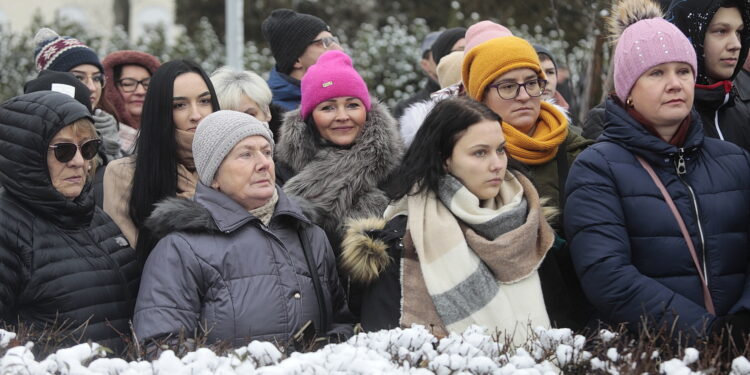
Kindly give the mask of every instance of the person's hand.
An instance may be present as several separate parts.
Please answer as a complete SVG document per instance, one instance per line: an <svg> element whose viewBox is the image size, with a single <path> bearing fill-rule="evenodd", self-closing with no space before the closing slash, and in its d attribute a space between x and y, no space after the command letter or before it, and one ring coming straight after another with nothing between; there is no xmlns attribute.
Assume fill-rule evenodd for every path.
<svg viewBox="0 0 750 375"><path fill-rule="evenodd" d="M739 313L716 318L711 329L712 335L720 337L725 347L729 347L733 344L741 351L743 351L748 342L748 337L750 334L750 312L746 311L741 311Z"/></svg>

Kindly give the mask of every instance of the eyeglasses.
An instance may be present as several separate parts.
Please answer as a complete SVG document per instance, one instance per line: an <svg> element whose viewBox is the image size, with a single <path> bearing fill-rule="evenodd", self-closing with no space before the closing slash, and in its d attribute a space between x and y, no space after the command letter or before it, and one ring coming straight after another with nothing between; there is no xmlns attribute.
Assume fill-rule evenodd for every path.
<svg viewBox="0 0 750 375"><path fill-rule="evenodd" d="M496 84L489 85L488 88L494 88L502 99L508 100L515 99L520 92L522 86L530 97L536 97L541 96L547 84L547 81L542 79L534 79L521 84L514 82L503 82Z"/></svg>
<svg viewBox="0 0 750 375"><path fill-rule="evenodd" d="M99 84L100 86L104 86L105 80L105 78L103 74L97 74L89 75L91 76L81 73L73 73L73 74L77 79L85 84L86 84L89 80L95 84Z"/></svg>
<svg viewBox="0 0 750 375"><path fill-rule="evenodd" d="M96 156L101 143L101 139L92 139L81 144L80 146L76 144L67 142L63 142L55 144L49 146L49 148L54 150L54 155L57 160L62 163L66 163L73 159L80 148L82 157L86 160L92 159Z"/></svg>
<svg viewBox="0 0 750 375"><path fill-rule="evenodd" d="M140 80L136 80L132 78L125 78L117 81L118 86L121 87L122 91L127 92L132 92L136 91L138 84L142 85L145 90L147 90L149 86L151 77Z"/></svg>
<svg viewBox="0 0 750 375"><path fill-rule="evenodd" d="M335 44L339 45L339 40L338 38L334 36L329 36L331 37L326 37L312 41L310 44L320 44L325 48L323 49L328 49Z"/></svg>

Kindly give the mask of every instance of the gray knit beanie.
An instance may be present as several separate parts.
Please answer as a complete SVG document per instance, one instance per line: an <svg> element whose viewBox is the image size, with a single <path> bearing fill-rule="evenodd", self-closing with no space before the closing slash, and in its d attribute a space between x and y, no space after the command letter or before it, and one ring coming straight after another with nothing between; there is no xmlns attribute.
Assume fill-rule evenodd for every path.
<svg viewBox="0 0 750 375"><path fill-rule="evenodd" d="M267 124L258 120L254 117L242 112L227 110L221 110L210 114L201 121L196 129L192 145L193 159L201 182L208 187L213 181L216 172L226 156L239 142L248 137L259 135L267 139L273 150L274 144L272 133Z"/></svg>

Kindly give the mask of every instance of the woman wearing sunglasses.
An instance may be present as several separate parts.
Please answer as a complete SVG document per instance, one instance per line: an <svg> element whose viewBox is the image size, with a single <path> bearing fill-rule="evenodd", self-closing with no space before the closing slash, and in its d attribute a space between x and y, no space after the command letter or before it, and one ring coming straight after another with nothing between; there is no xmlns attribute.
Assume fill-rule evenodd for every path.
<svg viewBox="0 0 750 375"><path fill-rule="evenodd" d="M152 76L160 64L159 60L152 55L138 51L125 50L111 53L102 60L106 81L112 83L104 88L103 97L111 104L120 123L122 147L128 154L132 153L136 135L140 126L144 100Z"/></svg>
<svg viewBox="0 0 750 375"><path fill-rule="evenodd" d="M40 91L13 98L0 105L0 246L0 319L11 325L22 323L41 329L54 324L72 331L71 337L93 340L118 352L123 346L119 333L127 334L136 296L139 276L134 250L127 244L116 224L100 209L95 206L88 172L89 160L95 157L100 143L88 109L73 98L58 92Z"/></svg>
<svg viewBox="0 0 750 375"><path fill-rule="evenodd" d="M184 60L174 60L161 65L150 80L149 88L144 101L142 121L134 155L116 161L109 165L104 175L104 197L103 208L119 226L131 245L135 245L141 265L156 242L150 232L141 228L145 220L151 213L156 202L168 197L193 198L198 178L192 153L193 137L199 122L207 115L219 109L217 97L209 76L195 63Z"/></svg>
<svg viewBox="0 0 750 375"><path fill-rule="evenodd" d="M134 137L132 129L122 128L114 116L115 112L110 102L103 95L103 91L106 84L104 69L96 52L79 40L68 36L61 37L53 30L46 28L41 28L37 33L34 40L36 44L35 55L35 60L38 71L49 70L71 73L88 87L90 94L91 107L93 111L94 124L102 142L100 149L101 162L106 165L111 161L124 156L121 138L128 139ZM97 203L101 202L97 198Z"/></svg>

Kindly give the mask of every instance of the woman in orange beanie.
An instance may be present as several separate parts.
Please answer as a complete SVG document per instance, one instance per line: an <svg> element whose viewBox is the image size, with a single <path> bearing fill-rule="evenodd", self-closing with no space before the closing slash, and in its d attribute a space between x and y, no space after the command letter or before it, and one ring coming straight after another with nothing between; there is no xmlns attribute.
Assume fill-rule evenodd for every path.
<svg viewBox="0 0 750 375"><path fill-rule="evenodd" d="M497 114L501 116L503 132L507 141L507 150L511 157L526 165L531 172L541 196L548 198L550 204L560 208L564 205L561 192L567 173L568 168L578 154L593 142L568 131L568 119L561 108L542 100L541 96L547 82L541 68L539 59L532 45L523 39L513 36L507 36L488 40L472 48L465 56L462 68L462 76L467 96L485 104Z"/></svg>

